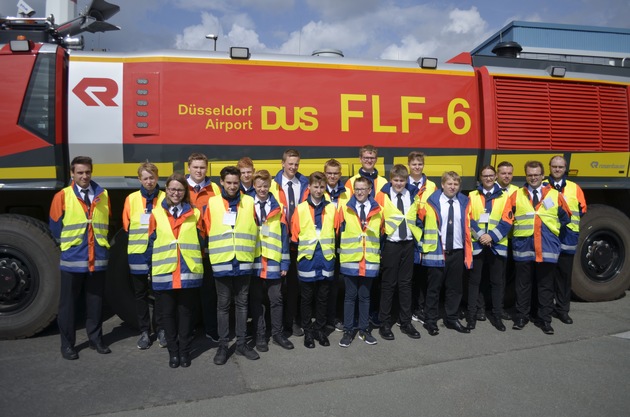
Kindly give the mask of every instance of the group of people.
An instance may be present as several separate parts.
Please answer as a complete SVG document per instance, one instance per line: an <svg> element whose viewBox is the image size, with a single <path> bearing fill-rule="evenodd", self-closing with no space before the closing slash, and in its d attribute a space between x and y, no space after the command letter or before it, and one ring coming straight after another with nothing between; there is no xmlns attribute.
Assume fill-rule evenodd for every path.
<svg viewBox="0 0 630 417"><path fill-rule="evenodd" d="M148 161L138 167L139 190L129 195L123 208L123 224L128 236L128 262L136 298L137 317L141 335L136 345L142 350L152 346L151 328L156 329L158 344L168 350L170 368L191 366L191 344L199 316L206 336L218 344L213 363L223 366L229 358L230 310L234 303L236 354L254 360L269 349L268 332L273 343L285 349L294 349L290 336L301 336L306 348L330 345L327 328L344 332L338 345L348 348L356 337L370 345L378 343L372 329L384 340L396 339L392 327L397 324L401 333L418 340L421 335L412 322L421 322L430 336L439 335L440 295L444 291L444 327L468 334L487 316L481 283L489 282L492 307L488 319L499 332L507 330L502 320L513 320L513 330L522 330L530 319L546 334L553 334L552 316L567 324L573 323L569 314L571 269L578 239L580 218L587 210L581 187L566 178L567 162L561 155L551 158L549 177L545 178L543 163L531 160L525 164L526 185L520 188L512 184L513 166L507 161L480 169L478 187L466 195L461 192L461 177L453 171L443 173L439 189L424 173L424 153L410 152L407 166L398 163L391 168L388 181L376 171L378 149L368 144L359 150L361 169L345 182L341 180L342 163L330 158L321 170L306 176L299 173L300 153L292 148L282 154L282 169L273 177L267 170L257 170L248 156L221 170L219 186L207 176L208 160L204 154L194 153L188 159L188 176L177 172L168 177L163 191L158 186L158 168ZM78 359L75 344L74 311L80 290L85 287L87 311L86 329L91 347L103 354L112 352L103 342L101 308L109 246L107 235L110 210L107 191L91 180L92 160L82 155L71 162L72 184L55 195L50 211L50 227L61 246L61 292L58 319L63 359ZM515 264L516 312L512 318L503 309L507 258L511 256ZM253 347L246 342L248 317L252 318ZM153 325L149 311L149 290L155 298ZM465 324L460 321L461 304L465 304ZM468 300L462 300L466 284ZM267 306L270 328L267 332Z"/></svg>

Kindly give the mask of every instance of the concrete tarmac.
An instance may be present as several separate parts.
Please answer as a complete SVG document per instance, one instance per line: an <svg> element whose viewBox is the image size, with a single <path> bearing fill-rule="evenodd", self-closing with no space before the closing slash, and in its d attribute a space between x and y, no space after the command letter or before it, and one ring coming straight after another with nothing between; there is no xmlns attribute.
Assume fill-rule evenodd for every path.
<svg viewBox="0 0 630 417"><path fill-rule="evenodd" d="M356 338L348 349L337 346L342 334L334 331L330 336L331 346L305 349L302 338L291 337L297 348L288 352L270 342L270 349L255 362L232 354L224 367L212 364L217 345L200 335L195 339L192 365L188 368L169 369L167 351L154 344L149 350L139 351L136 346L138 335L114 316L104 324L104 341L110 345L113 354L101 355L89 349L84 331L76 331L80 360L66 362L59 353L59 334L53 326L42 334L26 340L0 341L0 416L178 416L401 416L624 416L630 413L630 296L606 303L572 303L573 325L565 325L554 319L555 335L549 336L530 323L521 331L511 330L511 322L505 322L508 330L502 333L493 328L489 322L479 322L472 334L459 334L440 325L440 335L432 337L416 322L423 338L413 341L394 327L395 341L385 341L373 330L379 344L370 346Z"/></svg>

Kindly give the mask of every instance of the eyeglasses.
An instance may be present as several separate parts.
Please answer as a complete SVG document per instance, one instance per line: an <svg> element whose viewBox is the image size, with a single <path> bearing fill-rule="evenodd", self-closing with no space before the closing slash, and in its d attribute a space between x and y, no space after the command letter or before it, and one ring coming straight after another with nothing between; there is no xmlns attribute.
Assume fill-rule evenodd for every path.
<svg viewBox="0 0 630 417"><path fill-rule="evenodd" d="M185 191L185 189L181 188L166 188L166 190L172 193L184 193Z"/></svg>

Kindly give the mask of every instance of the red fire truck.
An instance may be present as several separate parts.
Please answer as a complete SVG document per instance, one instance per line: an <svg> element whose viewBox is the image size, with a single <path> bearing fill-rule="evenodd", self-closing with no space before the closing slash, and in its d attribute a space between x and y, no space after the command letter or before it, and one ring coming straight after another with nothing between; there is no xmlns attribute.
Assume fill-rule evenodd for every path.
<svg viewBox="0 0 630 417"><path fill-rule="evenodd" d="M69 160L78 154L94 157L94 179L110 191L113 215L120 217L124 196L137 189L136 168L146 160L156 163L163 178L175 171L185 172L184 162L192 151L209 155L211 176L243 156L253 157L256 167L278 171L283 150L294 147L302 153L301 172L321 171L324 161L334 156L343 163L343 175L352 176L358 168L358 148L366 143L378 146L382 173L396 163L407 163L406 154L415 149L427 153L425 173L437 180L447 169L461 173L465 190L474 188L479 167L507 160L515 165L515 184L524 184L523 162L534 158L546 164L553 155L561 154L569 161L570 177L584 188L590 211L582 222L579 246L574 265L573 290L578 298L591 301L617 299L630 285L630 209L628 169L630 150L629 116L630 68L572 64L505 56L489 57L481 64L465 53L444 64L430 58L413 61L359 60L333 56L296 56L253 54L246 48L231 48L229 52L164 51L145 53L102 53L68 50L49 27L42 36L41 21L3 19L0 41L1 98L0 103L0 337L27 337L46 327L55 317L59 291L58 248L49 233L46 223L52 195L69 183ZM124 319L133 321L133 297L127 277L124 238L118 217L112 220L113 243L108 282L109 306ZM563 77L552 70L560 66Z"/></svg>

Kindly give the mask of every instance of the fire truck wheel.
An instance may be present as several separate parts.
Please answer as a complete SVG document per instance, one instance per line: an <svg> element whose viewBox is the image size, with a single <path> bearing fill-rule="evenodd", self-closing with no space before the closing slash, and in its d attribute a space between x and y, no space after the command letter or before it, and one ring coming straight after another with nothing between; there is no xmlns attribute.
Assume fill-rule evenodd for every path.
<svg viewBox="0 0 630 417"><path fill-rule="evenodd" d="M9 214L0 216L0 338L11 339L29 337L44 329L53 321L57 313L60 287L59 264L60 251L49 230L43 222L23 215Z"/></svg>
<svg viewBox="0 0 630 417"><path fill-rule="evenodd" d="M128 237L124 230L120 229L116 234L111 242L110 255L108 266L106 282L105 295L107 303L111 309L118 317L129 325L134 328L138 328L133 285L129 273L127 254Z"/></svg>
<svg viewBox="0 0 630 417"><path fill-rule="evenodd" d="M580 230L580 237L574 262L572 280L572 289L575 296L584 301L606 301L620 298L630 286L630 219L620 211L610 206L593 204L588 206L588 213L581 219Z"/></svg>

